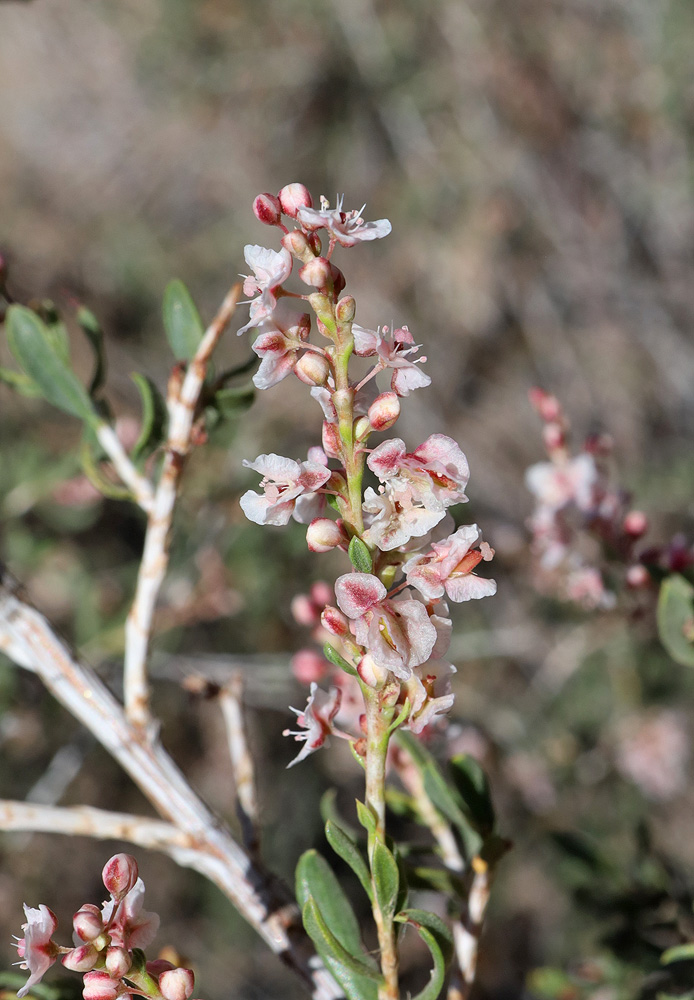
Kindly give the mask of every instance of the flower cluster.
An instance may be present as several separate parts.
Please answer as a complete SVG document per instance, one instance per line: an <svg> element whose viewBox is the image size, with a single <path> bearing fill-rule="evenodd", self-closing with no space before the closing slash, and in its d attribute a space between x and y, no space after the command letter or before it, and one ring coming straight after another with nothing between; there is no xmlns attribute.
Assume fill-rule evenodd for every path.
<svg viewBox="0 0 694 1000"><path fill-rule="evenodd" d="M84 975L83 997L87 1000L108 1000L135 995L155 1000L189 1000L193 992L194 978L192 971L163 960L146 961L143 951L153 940L159 927L159 916L143 909L144 887L135 858L125 854L117 854L107 862L102 873L103 882L111 897L102 906L86 903L73 916L73 947L62 946L53 941L58 919L44 903L35 908L24 906L26 921L22 926L24 936L16 940L20 967L29 971L29 978L17 995L23 998L59 958L66 968Z"/></svg>
<svg viewBox="0 0 694 1000"><path fill-rule="evenodd" d="M334 210L323 197L317 210L305 186L291 183L276 195L260 194L253 204L258 220L281 231L279 251L248 245L244 253L251 272L243 286L250 299L250 319L238 333L255 330L254 350L262 360L253 381L260 388L270 388L293 372L310 390L322 413L321 445L310 448L306 462L267 453L244 465L261 475L260 491L248 490L239 501L247 517L258 524L281 525L293 518L307 525L307 545L315 553L339 549L348 553L354 569L338 578L333 593L296 600L295 612L303 624L314 625L314 637L327 639L326 659L306 649L294 658L294 672L312 688L306 709L297 712L299 731L285 731L305 744L294 764L325 743L330 732L350 738L358 754L364 703L376 691L398 712L398 723L417 732L451 709L450 677L456 668L445 660L452 629L445 600L461 602L495 594L496 582L477 575L476 568L494 555L475 524L456 528L448 508L466 501L469 466L460 446L445 434L433 434L411 451L401 438L389 438L370 448L370 435L390 429L399 417L401 399L431 383L414 337L406 326L366 328L354 322L356 305L352 296L344 295L345 277L332 259L336 246L348 247L389 234L389 221L364 222L361 211L344 211L341 198ZM295 264L304 289L298 293L285 288ZM317 681L330 675L333 685L328 694L317 689ZM312 311L291 315L285 308L298 303ZM349 372L350 361L366 367L356 377ZM364 475L374 476L364 489ZM379 389L379 377L389 380Z"/></svg>

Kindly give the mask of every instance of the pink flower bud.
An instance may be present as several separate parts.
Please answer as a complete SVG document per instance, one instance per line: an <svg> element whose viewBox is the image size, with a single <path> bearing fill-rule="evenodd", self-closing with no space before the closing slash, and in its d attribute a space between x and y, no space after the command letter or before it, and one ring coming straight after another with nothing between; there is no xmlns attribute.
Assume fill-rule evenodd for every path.
<svg viewBox="0 0 694 1000"><path fill-rule="evenodd" d="M356 304L355 300L350 294L340 299L336 307L336 315L338 322L343 323L351 322L354 318L356 311Z"/></svg>
<svg viewBox="0 0 694 1000"><path fill-rule="evenodd" d="M115 979L120 979L127 974L132 965L132 958L129 952L123 947L109 947L106 952L105 965L110 976Z"/></svg>
<svg viewBox="0 0 694 1000"><path fill-rule="evenodd" d="M106 889L110 892L114 899L120 900L133 888L138 878L138 866L135 858L127 854L122 853L112 857L106 864L102 872L102 878Z"/></svg>
<svg viewBox="0 0 694 1000"><path fill-rule="evenodd" d="M312 600L318 609L322 609L326 605L333 599L333 588L325 581L319 580L312 584L310 590L310 595Z"/></svg>
<svg viewBox="0 0 694 1000"><path fill-rule="evenodd" d="M294 367L295 375L303 382L308 385L315 386L322 386L326 384L330 371L330 366L328 360L323 356L310 351L304 354L297 362Z"/></svg>
<svg viewBox="0 0 694 1000"><path fill-rule="evenodd" d="M638 538L645 534L649 527L648 518L644 512L637 510L632 510L627 513L623 522L623 529L625 533L635 538Z"/></svg>
<svg viewBox="0 0 694 1000"><path fill-rule="evenodd" d="M146 970L149 975L158 980L159 977L163 972L177 968L174 964L167 960L163 959L157 959L146 962Z"/></svg>
<svg viewBox="0 0 694 1000"><path fill-rule="evenodd" d="M652 580L647 569L642 564L635 564L628 568L626 574L626 582L629 587L633 589L642 589L648 586Z"/></svg>
<svg viewBox="0 0 694 1000"><path fill-rule="evenodd" d="M367 416L361 416L354 422L354 436L356 441L359 442L363 441L373 429L369 419Z"/></svg>
<svg viewBox="0 0 694 1000"><path fill-rule="evenodd" d="M333 458L340 458L342 454L342 446L338 426L324 420L322 430L322 447L328 457Z"/></svg>
<svg viewBox="0 0 694 1000"><path fill-rule="evenodd" d="M342 271L335 265L332 262L330 266L331 272L331 277L334 293L339 294L343 291L346 284L346 280Z"/></svg>
<svg viewBox="0 0 694 1000"><path fill-rule="evenodd" d="M313 682L319 682L325 677L328 671L328 662L319 654L315 651L310 649L304 649L297 652L291 659L291 670L296 679L302 684L309 685Z"/></svg>
<svg viewBox="0 0 694 1000"><path fill-rule="evenodd" d="M310 627L318 623L318 610L312 600L306 595L296 595L292 600L290 607L291 612L297 624Z"/></svg>
<svg viewBox="0 0 694 1000"><path fill-rule="evenodd" d="M283 236L281 242L284 248L290 252L290 253L306 263L311 260L315 256L307 238L300 230L293 230Z"/></svg>
<svg viewBox="0 0 694 1000"><path fill-rule="evenodd" d="M337 608L328 604L323 610L320 621L324 629L336 636L343 637L350 634L349 622L345 615Z"/></svg>
<svg viewBox="0 0 694 1000"><path fill-rule="evenodd" d="M382 688L388 676L388 670L376 663L370 654L366 654L360 661L357 667L358 673L362 681L370 687L376 689Z"/></svg>
<svg viewBox="0 0 694 1000"><path fill-rule="evenodd" d="M279 191L278 197L283 213L295 219L300 208L313 208L313 201L311 195L307 188L302 183L292 183L285 186Z"/></svg>
<svg viewBox="0 0 694 1000"><path fill-rule="evenodd" d="M165 1000L189 1000L192 994L194 987L194 976L192 970L181 968L176 968L164 972L158 977L159 988Z"/></svg>
<svg viewBox="0 0 694 1000"><path fill-rule="evenodd" d="M535 409L543 420L547 422L556 422L561 420L562 416L561 407L556 397L537 387L535 387L529 390L529 396L531 404Z"/></svg>
<svg viewBox="0 0 694 1000"><path fill-rule="evenodd" d="M70 970L81 973L87 972L93 969L101 955L95 946L91 944L85 944L72 949L64 955L61 960L63 965Z"/></svg>
<svg viewBox="0 0 694 1000"><path fill-rule="evenodd" d="M555 423L548 423L543 429L542 435L545 446L550 453L564 447L565 443L565 437L564 432L560 425Z"/></svg>
<svg viewBox="0 0 694 1000"><path fill-rule="evenodd" d="M256 197L253 204L253 211L257 219L264 224L274 226L279 224L281 219L281 204L278 198L271 194L267 193L263 193Z"/></svg>
<svg viewBox="0 0 694 1000"><path fill-rule="evenodd" d="M115 1000L119 995L125 991L123 984L119 981L112 979L108 972L101 970L94 970L96 971L87 972L84 977L83 996L84 1000Z"/></svg>
<svg viewBox="0 0 694 1000"><path fill-rule="evenodd" d="M330 262L326 258L320 257L314 257L299 270L299 277L304 283L317 288L324 288L332 284L332 270Z"/></svg>
<svg viewBox="0 0 694 1000"><path fill-rule="evenodd" d="M400 413L400 405L399 398L395 392L384 392L377 397L368 409L368 416L370 423L374 430L379 431L386 430L393 426L397 420Z"/></svg>
<svg viewBox="0 0 694 1000"><path fill-rule="evenodd" d="M93 904L85 904L73 915L73 928L75 933L82 941L89 942L97 938L103 932L103 922L101 912L99 908Z"/></svg>
<svg viewBox="0 0 694 1000"><path fill-rule="evenodd" d="M316 518L308 525L306 537L309 550L313 552L324 553L345 542L344 533L336 522L329 518Z"/></svg>

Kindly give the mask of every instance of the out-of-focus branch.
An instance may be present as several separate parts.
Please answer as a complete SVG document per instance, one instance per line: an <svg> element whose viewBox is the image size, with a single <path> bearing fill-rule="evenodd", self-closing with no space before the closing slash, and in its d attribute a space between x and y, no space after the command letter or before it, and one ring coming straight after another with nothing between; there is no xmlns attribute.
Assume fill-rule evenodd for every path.
<svg viewBox="0 0 694 1000"><path fill-rule="evenodd" d="M134 600L126 622L125 638L124 693L126 714L132 723L153 733L153 721L149 707L149 685L147 675L147 659L155 605L168 564L170 531L180 478L190 449L196 410L210 358L235 311L242 285L237 284L230 290L213 321L205 332L181 382L173 376L170 381L168 398L169 426L162 469L151 506Z"/></svg>
<svg viewBox="0 0 694 1000"><path fill-rule="evenodd" d="M227 734L230 757L234 775L238 814L246 847L252 853L257 850L259 841L258 814L253 760L248 747L242 700L244 685L242 672L237 672L219 691L218 698L224 719Z"/></svg>
<svg viewBox="0 0 694 1000"><path fill-rule="evenodd" d="M131 777L163 818L169 821L191 844L190 864L219 886L247 921L254 927L277 955L309 984L316 1000L332 1000L343 995L317 958L303 929L295 902L282 884L250 857L234 840L225 826L194 793L185 778L158 741L130 722L120 704L91 669L79 663L48 622L36 609L18 595L16 585L0 566L0 650L19 665L37 674L51 693L77 719L82 722Z"/></svg>

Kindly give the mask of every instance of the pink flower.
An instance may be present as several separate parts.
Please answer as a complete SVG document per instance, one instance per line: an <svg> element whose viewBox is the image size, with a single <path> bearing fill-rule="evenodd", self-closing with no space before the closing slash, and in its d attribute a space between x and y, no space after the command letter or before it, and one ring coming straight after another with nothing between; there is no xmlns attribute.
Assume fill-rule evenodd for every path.
<svg viewBox="0 0 694 1000"><path fill-rule="evenodd" d="M84 977L83 996L84 1000L114 1000L126 992L126 988L121 981L112 979L108 972L104 970L94 970L96 971L87 972Z"/></svg>
<svg viewBox="0 0 694 1000"><path fill-rule="evenodd" d="M411 676L413 668L429 659L438 637L437 629L430 619L425 606L416 600L388 600L385 586L374 575L363 573L349 573L339 577L334 587L339 608L354 624L354 632L358 643L365 647L377 665L383 667L403 680Z"/></svg>
<svg viewBox="0 0 694 1000"><path fill-rule="evenodd" d="M145 887L142 879L138 878L134 886L120 902L114 899L104 905L102 912L106 932L110 935L112 946L129 950L135 948L146 948L155 937L161 920L157 914L148 912L143 909Z"/></svg>
<svg viewBox="0 0 694 1000"><path fill-rule="evenodd" d="M449 712L454 704L455 697L451 690L451 679L457 670L452 664L439 660L432 659L414 669L412 676L406 683L404 693L410 699L411 710L408 719L403 728L410 730L416 734L420 734L424 728Z"/></svg>
<svg viewBox="0 0 694 1000"><path fill-rule="evenodd" d="M481 538L477 525L463 526L443 541L432 544L430 552L415 554L404 564L403 570L409 584L417 588L427 601L439 599L446 593L455 603L494 595L497 589L495 581L478 577L472 572L480 561L492 559L493 551L484 542L479 550L473 548Z"/></svg>
<svg viewBox="0 0 694 1000"><path fill-rule="evenodd" d="M343 211L343 196L339 196L335 210L331 210L326 199L321 196L321 210L305 207L298 208L296 217L303 229L311 232L325 227L332 237L344 247L350 247L362 241L369 241L387 236L391 232L392 226L388 219L383 219L372 222L364 222L362 215L365 205L359 210Z"/></svg>
<svg viewBox="0 0 694 1000"><path fill-rule="evenodd" d="M542 505L553 511L558 511L573 502L581 511L590 511L594 505L594 493L598 480L598 473L593 456L585 451L574 458L559 462L545 462L536 464L527 469L525 478L527 487Z"/></svg>
<svg viewBox="0 0 694 1000"><path fill-rule="evenodd" d="M330 478L330 470L322 465L311 461L300 463L273 453L259 456L254 462L243 461L243 465L263 475L261 486L264 495L249 490L240 498L240 504L248 519L258 524L286 525L295 510L297 497L314 493Z"/></svg>
<svg viewBox="0 0 694 1000"><path fill-rule="evenodd" d="M302 730L297 731L285 730L282 734L286 736L292 735L296 741L305 741L305 745L297 756L287 767L292 767L329 742L328 737L334 730L333 721L340 708L341 694L339 688L333 688L327 693L318 688L316 683L312 681L306 708L302 711L292 708L297 716L297 721Z"/></svg>
<svg viewBox="0 0 694 1000"><path fill-rule="evenodd" d="M322 515L326 509L327 505L326 495L321 493L307 492L297 498L293 516L296 521L302 524L310 524L314 520ZM308 449L307 459L310 463L324 467L331 474L328 468L328 457L323 449L318 446L313 446Z"/></svg>
<svg viewBox="0 0 694 1000"><path fill-rule="evenodd" d="M432 379L417 366L427 361L425 357L412 361L409 357L419 352L419 345L414 345L414 339L407 326L397 329L391 333L388 326L380 327L375 331L369 330L355 323L352 327L355 345L355 354L362 356L378 355L378 369L390 368L394 369L391 381L391 389L399 396L407 396L412 390L428 386Z"/></svg>
<svg viewBox="0 0 694 1000"><path fill-rule="evenodd" d="M251 296L258 293L258 297L251 302L250 317L249 322L237 331L238 335L270 318L277 304L276 289L290 276L293 262L291 254L283 247L279 252L256 245L245 245L244 250L245 260L254 273L244 277L244 294Z"/></svg>
<svg viewBox="0 0 694 1000"><path fill-rule="evenodd" d="M271 320L267 319L258 324L259 334L251 346L253 351L262 359L258 370L253 377L253 381L258 389L267 389L277 384L292 372L299 356L299 351L303 346L308 334L308 329L301 325L291 326L285 332Z"/></svg>
<svg viewBox="0 0 694 1000"><path fill-rule="evenodd" d="M368 516L368 527L364 533L364 538L367 544L375 546L384 551L390 551L405 544L412 538L425 536L446 514L443 510L429 510L417 503L409 484L392 480L387 490L377 493L370 487L365 491L363 509Z"/></svg>
<svg viewBox="0 0 694 1000"><path fill-rule="evenodd" d="M369 456L367 464L380 480L392 484L395 479L407 483L414 497L428 509L441 511L454 504L467 501L464 491L469 478L469 468L466 457L455 441L446 435L434 434L429 437L412 453L407 453L404 442L396 438L382 442Z"/></svg>
<svg viewBox="0 0 694 1000"><path fill-rule="evenodd" d="M17 997L24 997L34 985L40 981L45 973L55 962L58 954L58 946L50 939L57 928L57 919L51 910L42 903L35 909L24 904L24 910L27 922L21 926L25 936L17 940L16 945L19 957L21 959L20 968L28 970L30 975L26 983L17 993Z"/></svg>

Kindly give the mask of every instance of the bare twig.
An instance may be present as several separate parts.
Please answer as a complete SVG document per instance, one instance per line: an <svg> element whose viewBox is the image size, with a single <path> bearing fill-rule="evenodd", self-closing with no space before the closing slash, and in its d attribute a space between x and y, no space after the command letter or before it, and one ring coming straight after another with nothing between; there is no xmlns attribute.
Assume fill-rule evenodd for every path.
<svg viewBox="0 0 694 1000"><path fill-rule="evenodd" d="M151 515L154 502L154 493L151 484L148 479L139 472L127 454L117 435L111 426L104 422L97 424L96 435L100 444L109 457L117 474L123 482L130 490L139 506L147 513Z"/></svg>
<svg viewBox="0 0 694 1000"><path fill-rule="evenodd" d="M83 723L132 778L161 815L189 839L196 854L194 867L219 886L247 921L282 959L310 985L316 1000L333 1000L342 994L316 956L301 926L297 907L286 888L249 856L234 840L226 827L193 792L186 780L156 738L149 737L130 722L120 704L91 669L79 663L63 641L59 639L46 619L17 594L16 585L0 568L0 649L19 665L37 674L51 693L76 718Z"/></svg>
<svg viewBox="0 0 694 1000"><path fill-rule="evenodd" d="M459 920L454 921L452 929L456 956L461 976L461 981L457 988L460 1000L468 1000L475 980L479 948L479 940L490 892L490 873L488 864L479 857L474 857L471 863L472 877L467 899L467 913L463 914Z"/></svg>
<svg viewBox="0 0 694 1000"><path fill-rule="evenodd" d="M242 701L244 685L243 676L240 671L235 673L228 683L220 689L218 697L225 723L231 760L234 776L238 813L245 845L251 853L257 851L259 840L258 815L253 760L248 747Z"/></svg>
<svg viewBox="0 0 694 1000"><path fill-rule="evenodd" d="M147 675L147 658L156 601L168 565L169 551L169 537L180 477L190 448L196 409L211 356L234 312L241 293L241 285L237 284L231 289L204 335L180 385L172 378L169 399L169 427L162 470L151 507L134 599L126 624L125 638L124 692L126 713L130 721L153 734L153 721L149 707L149 685Z"/></svg>

